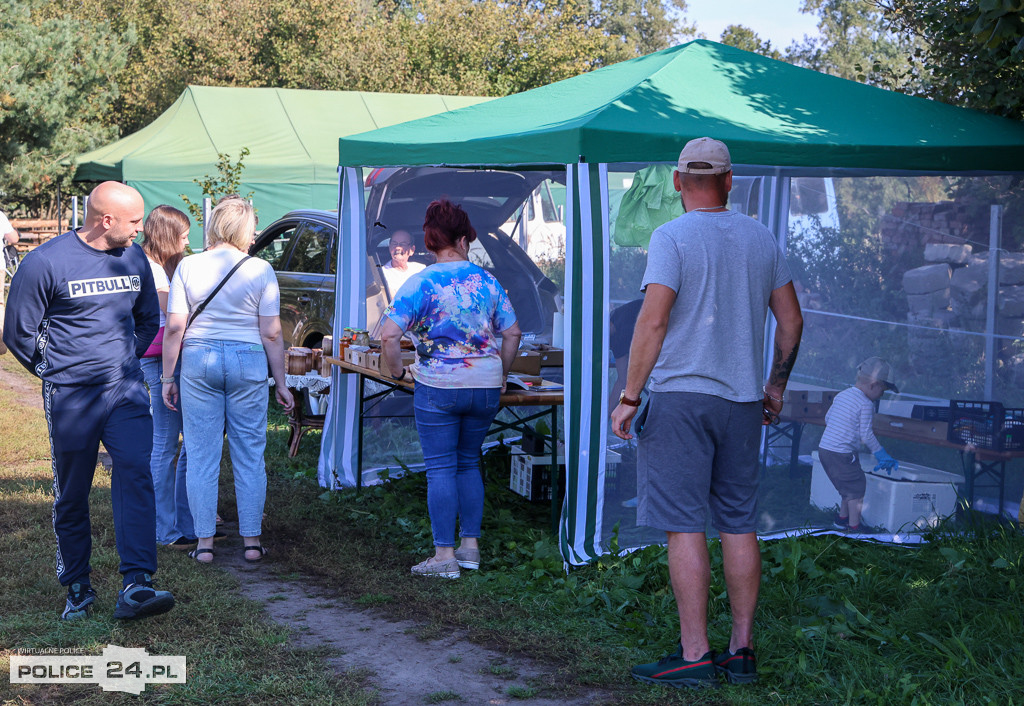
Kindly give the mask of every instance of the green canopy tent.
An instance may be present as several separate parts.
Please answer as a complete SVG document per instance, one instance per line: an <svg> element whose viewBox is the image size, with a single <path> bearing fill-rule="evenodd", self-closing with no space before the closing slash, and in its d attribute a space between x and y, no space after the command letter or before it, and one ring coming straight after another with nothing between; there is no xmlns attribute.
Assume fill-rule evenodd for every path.
<svg viewBox="0 0 1024 706"><path fill-rule="evenodd" d="M337 202L337 165L334 156L338 137L383 127L478 103L488 99L473 97L235 87L188 86L178 99L150 125L113 143L76 157L76 181L119 180L140 190L148 209L162 203L184 208L180 193L199 203L204 195L193 179L216 173L218 154L228 154L234 162L245 147L251 151L244 161L241 191L251 192L262 223L267 224L294 208L333 208ZM194 227L191 239L193 248L201 244L201 230Z"/></svg>
<svg viewBox="0 0 1024 706"><path fill-rule="evenodd" d="M566 174L565 383L566 494L559 533L563 556L572 564L586 562L601 552L607 438L609 260L607 172L610 163L673 163L685 141L707 134L727 142L738 174L765 174L760 216L782 239L786 226L789 175L815 174L999 173L1020 170L1024 162L1024 124L854 83L705 40L699 40L513 96L339 140L341 179L339 262L364 262L366 237L362 167L429 165L509 169L562 168ZM336 412L325 433L323 461L331 465L327 472L350 483L355 476L355 415L342 413L356 404L354 385L336 374L331 394ZM358 267L359 277L338 279L335 320L359 324L365 315L365 283Z"/></svg>

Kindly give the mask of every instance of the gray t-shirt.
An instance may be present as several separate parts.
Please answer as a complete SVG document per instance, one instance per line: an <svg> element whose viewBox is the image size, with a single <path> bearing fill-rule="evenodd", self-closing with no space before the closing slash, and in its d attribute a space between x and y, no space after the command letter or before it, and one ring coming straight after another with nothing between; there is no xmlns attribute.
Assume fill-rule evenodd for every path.
<svg viewBox="0 0 1024 706"><path fill-rule="evenodd" d="M731 211L713 213L693 211L662 225L652 235L642 289L653 283L667 286L677 293L661 353L651 375L651 390L705 393L741 403L761 400L763 340L770 293L792 280L788 266L770 230L750 217Z"/></svg>

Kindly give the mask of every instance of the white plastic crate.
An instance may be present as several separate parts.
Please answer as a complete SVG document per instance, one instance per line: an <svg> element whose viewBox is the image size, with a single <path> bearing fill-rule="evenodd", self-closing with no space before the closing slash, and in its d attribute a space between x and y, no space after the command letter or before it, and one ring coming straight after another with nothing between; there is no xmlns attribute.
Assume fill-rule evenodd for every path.
<svg viewBox="0 0 1024 706"><path fill-rule="evenodd" d="M865 451L860 454L861 467L866 471L866 489L862 513L863 523L895 532L916 527L935 526L941 518L947 517L954 512L957 498L955 484L965 481L961 475L900 460L899 469L890 475L883 471L873 473L876 462L872 454ZM841 499L825 472L815 451L812 456L811 504L821 509L831 509L838 506Z"/></svg>

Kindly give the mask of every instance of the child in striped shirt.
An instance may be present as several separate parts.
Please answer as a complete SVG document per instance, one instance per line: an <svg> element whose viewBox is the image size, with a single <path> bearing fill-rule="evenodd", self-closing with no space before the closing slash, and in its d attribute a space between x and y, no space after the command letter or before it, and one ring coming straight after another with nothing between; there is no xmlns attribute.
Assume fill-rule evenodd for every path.
<svg viewBox="0 0 1024 706"><path fill-rule="evenodd" d="M866 476L860 464L858 453L862 445L867 446L878 462L875 469L895 470L899 463L883 449L872 431L874 404L887 390L900 391L892 381L892 367L888 361L878 357L871 357L858 366L856 385L839 393L826 414L826 427L819 444L818 454L824 470L841 496L841 503L834 523L836 528L855 532L860 530L860 520L866 486Z"/></svg>

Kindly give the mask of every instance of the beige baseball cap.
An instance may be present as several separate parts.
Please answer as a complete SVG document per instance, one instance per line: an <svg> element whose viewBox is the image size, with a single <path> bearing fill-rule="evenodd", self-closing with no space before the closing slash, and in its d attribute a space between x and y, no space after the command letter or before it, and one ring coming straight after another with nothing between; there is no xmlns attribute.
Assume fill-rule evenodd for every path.
<svg viewBox="0 0 1024 706"><path fill-rule="evenodd" d="M899 390L893 381L893 372L891 364L887 361L879 357L870 357L861 363L857 368L858 374L884 383L886 388L898 394Z"/></svg>
<svg viewBox="0 0 1024 706"><path fill-rule="evenodd" d="M685 145L678 158L677 171L681 173L698 174L721 174L731 171L731 158L728 148L723 142L707 137L702 137L690 141Z"/></svg>

